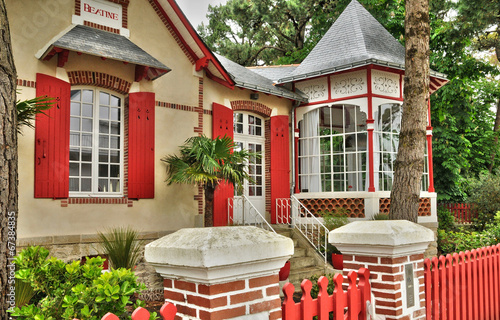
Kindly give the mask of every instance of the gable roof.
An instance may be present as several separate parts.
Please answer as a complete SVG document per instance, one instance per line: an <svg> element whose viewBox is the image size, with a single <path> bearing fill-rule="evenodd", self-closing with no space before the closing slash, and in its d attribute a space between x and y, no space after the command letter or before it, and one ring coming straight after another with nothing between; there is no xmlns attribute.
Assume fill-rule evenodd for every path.
<svg viewBox="0 0 500 320"><path fill-rule="evenodd" d="M285 83L309 78L371 64L385 66L404 70L405 64L405 48L356 0L352 0L335 22L306 58L289 76L279 79L277 83ZM438 78L445 79L446 75L431 71L431 75Z"/></svg>
<svg viewBox="0 0 500 320"><path fill-rule="evenodd" d="M293 64L291 65L287 65L265 66L257 66L248 67L246 68L260 75L275 81L288 76L300 65L298 64Z"/></svg>
<svg viewBox="0 0 500 320"><path fill-rule="evenodd" d="M307 102L307 96L294 92L282 87L275 86L273 81L270 79L254 72L254 69L248 69L218 54L214 54L226 70L231 74L236 86L247 89L261 92L303 102Z"/></svg>

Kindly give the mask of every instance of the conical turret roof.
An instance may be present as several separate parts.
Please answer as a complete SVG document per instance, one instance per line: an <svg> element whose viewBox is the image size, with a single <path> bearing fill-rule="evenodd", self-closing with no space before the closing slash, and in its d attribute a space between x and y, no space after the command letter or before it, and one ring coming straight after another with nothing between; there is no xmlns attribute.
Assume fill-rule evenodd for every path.
<svg viewBox="0 0 500 320"><path fill-rule="evenodd" d="M294 71L289 77L282 78L278 82L288 82L330 73L372 63L392 66L398 68L404 68L405 60L405 49L360 3L356 0L352 0L335 22L302 63Z"/></svg>

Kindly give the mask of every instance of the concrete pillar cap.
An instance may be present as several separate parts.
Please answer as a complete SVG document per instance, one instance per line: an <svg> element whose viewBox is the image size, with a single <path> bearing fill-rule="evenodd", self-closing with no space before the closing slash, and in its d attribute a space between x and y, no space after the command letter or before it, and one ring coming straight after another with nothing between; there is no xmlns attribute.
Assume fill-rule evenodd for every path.
<svg viewBox="0 0 500 320"><path fill-rule="evenodd" d="M329 232L329 242L335 246L344 254L372 255L376 253L380 255L392 256L396 256L408 254L423 253L427 247L434 239L434 235L433 231L418 224L405 220L381 220L377 221L361 221L353 222Z"/></svg>

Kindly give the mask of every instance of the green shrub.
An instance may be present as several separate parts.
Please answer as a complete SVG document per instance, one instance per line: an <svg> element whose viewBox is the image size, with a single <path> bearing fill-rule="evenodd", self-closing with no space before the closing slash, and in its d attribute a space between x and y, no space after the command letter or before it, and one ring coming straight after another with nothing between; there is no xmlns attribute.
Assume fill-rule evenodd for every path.
<svg viewBox="0 0 500 320"><path fill-rule="evenodd" d="M324 218L323 219L325 227L330 231L343 226L350 222L347 216L350 212L348 209L341 207L336 207L335 211L321 211L317 214ZM340 254L341 253L336 247L329 243L327 245L327 259L330 264L332 263L331 258L332 253Z"/></svg>
<svg viewBox="0 0 500 320"><path fill-rule="evenodd" d="M381 212L377 214L375 214L372 218L372 220L390 220L389 217L389 215L385 213Z"/></svg>
<svg viewBox="0 0 500 320"><path fill-rule="evenodd" d="M439 226L439 230L440 229L447 231L452 231L456 230L455 221L453 214L446 208L438 205L437 212Z"/></svg>
<svg viewBox="0 0 500 320"><path fill-rule="evenodd" d="M18 270L15 276L21 280L30 283L36 294L41 294L42 298L38 303L25 305L20 308L16 307L11 314L21 320L35 319L39 320L80 319L99 320L108 312L121 316L126 315L126 307L130 302L131 296L146 288L143 284L138 284L137 279L132 271L125 269L117 269L110 272L102 273L102 266L104 259L98 257L89 259L82 265L77 261L66 263L53 257L49 258L49 251L42 247L29 247L19 253L15 260Z"/></svg>
<svg viewBox="0 0 500 320"><path fill-rule="evenodd" d="M113 228L108 230L104 233L98 231L98 235L102 243L101 245L103 253L107 255L111 265L115 269L120 268L133 269L137 263L141 256L141 250L144 243L143 241L139 240L139 236L138 232L129 227L120 227L118 228Z"/></svg>
<svg viewBox="0 0 500 320"><path fill-rule="evenodd" d="M35 293L35 292L30 283L21 280L16 278L15 281L15 302L17 307L20 307L29 303L32 298L34 297Z"/></svg>
<svg viewBox="0 0 500 320"><path fill-rule="evenodd" d="M479 179L470 179L468 182L468 187L467 189L469 196L468 202L474 204L478 214L477 220L475 218L474 224L477 230L484 230L487 224L492 222L497 211L500 211L500 174L485 173L480 176Z"/></svg>
<svg viewBox="0 0 500 320"><path fill-rule="evenodd" d="M321 276L315 275L309 277L309 279L312 283L311 296L314 299L316 299L319 293L319 288L318 281ZM335 287L335 284L333 280L335 274L325 274L327 275L322 275L327 278L329 282L328 281L327 291L329 295L332 295Z"/></svg>

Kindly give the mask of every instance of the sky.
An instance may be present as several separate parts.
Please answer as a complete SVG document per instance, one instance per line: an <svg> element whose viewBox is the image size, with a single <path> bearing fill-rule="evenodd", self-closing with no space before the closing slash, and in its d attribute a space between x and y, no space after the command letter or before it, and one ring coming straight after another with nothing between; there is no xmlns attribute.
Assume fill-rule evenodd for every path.
<svg viewBox="0 0 500 320"><path fill-rule="evenodd" d="M217 5L221 3L224 3L228 0L176 0L176 1L195 29L201 24L202 20L206 25L208 21L206 18L206 16L209 4L212 5Z"/></svg>

